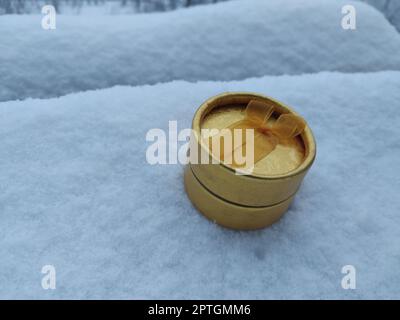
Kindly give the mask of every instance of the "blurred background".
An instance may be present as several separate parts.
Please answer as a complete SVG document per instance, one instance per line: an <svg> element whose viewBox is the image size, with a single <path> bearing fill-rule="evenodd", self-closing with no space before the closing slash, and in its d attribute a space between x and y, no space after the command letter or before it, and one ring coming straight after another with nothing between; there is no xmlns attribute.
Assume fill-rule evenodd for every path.
<svg viewBox="0 0 400 320"><path fill-rule="evenodd" d="M0 13L13 14L35 13L39 12L41 6L45 4L52 4L57 9L58 13L73 13L77 14L96 13L137 13L142 12L165 11L202 4L209 4L228 0L46 0L0 0Z"/></svg>

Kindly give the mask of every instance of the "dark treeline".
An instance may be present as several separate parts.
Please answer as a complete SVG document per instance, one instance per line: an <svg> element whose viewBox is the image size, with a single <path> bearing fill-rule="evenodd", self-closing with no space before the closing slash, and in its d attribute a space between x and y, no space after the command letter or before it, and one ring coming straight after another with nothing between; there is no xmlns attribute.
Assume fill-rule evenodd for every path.
<svg viewBox="0 0 400 320"><path fill-rule="evenodd" d="M133 5L137 12L150 11L162 11L173 10L182 7L187 7L202 4L207 4L219 2L227 0L120 0L122 6Z"/></svg>
<svg viewBox="0 0 400 320"><path fill-rule="evenodd" d="M79 8L86 4L97 5L102 5L106 2L118 2L122 7L131 6L135 11L139 12L162 11L172 10L183 7L187 7L202 4L214 3L227 0L0 0L0 14L21 14L25 13L38 12L43 5L50 4L56 8L57 12L62 13L63 6L69 6L75 8Z"/></svg>

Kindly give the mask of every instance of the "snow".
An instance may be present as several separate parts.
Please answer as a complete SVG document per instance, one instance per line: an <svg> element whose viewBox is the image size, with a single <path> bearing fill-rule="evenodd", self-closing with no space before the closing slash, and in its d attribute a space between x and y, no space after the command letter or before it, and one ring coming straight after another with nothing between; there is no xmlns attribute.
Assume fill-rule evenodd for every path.
<svg viewBox="0 0 400 320"><path fill-rule="evenodd" d="M0 24L0 101L23 99L30 97L42 98L58 96L77 91L104 88L116 85L131 85L152 84L179 79L190 81L207 80L236 80L267 75L298 74L325 71L360 72L400 69L400 36L377 9L360 2L342 1L319 2L312 0L248 0L244 1L233 1L164 13L96 17L89 15L75 16L59 15L57 19L57 29L52 31L42 30L40 25L41 15L1 16ZM346 31L341 28L341 9L344 4L353 4L357 9L358 23L356 31Z"/></svg>
<svg viewBox="0 0 400 320"><path fill-rule="evenodd" d="M57 17L57 31L41 30L39 15L7 16L0 17L0 233L0 298L57 299L201 298L206 299L286 298L299 299L390 299L399 297L400 232L399 163L400 36L379 11L364 3L338 0L234 0L224 3L163 13L109 16L100 13L97 8L83 8L80 17L71 12ZM318 148L316 161L306 178L289 212L276 224L264 231L238 232L219 227L198 214L184 192L182 165L151 165L146 162L146 133L153 128L168 129L168 120L177 120L180 129L190 127L193 114L199 105L209 97L227 91L252 91L271 96L292 106L305 117L315 134ZM357 31L346 31L341 28L341 7L350 3L357 8ZM343 290L341 268L351 264L357 269L357 290ZM42 290L43 265L54 265L57 273L57 290ZM392 5L387 15L393 23L397 6Z"/></svg>
<svg viewBox="0 0 400 320"><path fill-rule="evenodd" d="M400 31L400 2L397 0L360 0L368 3L384 13L387 19Z"/></svg>
<svg viewBox="0 0 400 320"><path fill-rule="evenodd" d="M319 299L398 298L400 284L399 215L400 129L399 125L400 71L360 74L331 73L255 78L242 81L193 83L178 81L152 86L120 87L74 94L47 100L32 99L0 103L0 142L2 146L0 166L0 243L0 298L72 299L99 298L314 298ZM145 160L146 147L145 134L151 128L168 128L168 120L178 120L180 129L189 127L196 108L206 99L222 91L255 91L272 96L292 106L305 117L314 132L318 146L316 162L307 176L290 210L283 219L268 229L252 232L237 232L224 229L206 220L193 208L184 191L182 165L148 165ZM42 265L54 265L57 272L57 290L43 290L40 285ZM357 269L357 290L341 289L341 268L349 263Z"/></svg>

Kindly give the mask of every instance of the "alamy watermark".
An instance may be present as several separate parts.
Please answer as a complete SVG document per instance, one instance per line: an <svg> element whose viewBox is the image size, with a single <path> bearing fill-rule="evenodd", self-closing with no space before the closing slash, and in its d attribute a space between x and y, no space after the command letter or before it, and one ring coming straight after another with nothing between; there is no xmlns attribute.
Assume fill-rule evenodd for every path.
<svg viewBox="0 0 400 320"><path fill-rule="evenodd" d="M178 132L177 121L169 121L168 133L164 130L158 128L150 129L146 135L146 141L151 142L146 151L146 160L150 165L163 164L220 164L222 158L224 164L231 165L235 165L237 174L244 174L251 173L254 167L254 157L255 145L254 141L255 133L255 129L236 129L232 130L227 128L223 129L201 129L199 134L194 130L185 128Z"/></svg>
<svg viewBox="0 0 400 320"><path fill-rule="evenodd" d="M356 268L352 265L345 265L344 267L343 265L341 272L346 275L342 278L341 284L342 288L346 290L353 289L353 290L356 289Z"/></svg>
<svg viewBox="0 0 400 320"><path fill-rule="evenodd" d="M44 274L41 281L41 285L44 290L50 290L48 289L55 290L56 288L56 270L54 266L52 265L44 265L41 270L41 273Z"/></svg>
<svg viewBox="0 0 400 320"><path fill-rule="evenodd" d="M41 25L44 30L55 30L56 28L56 10L54 6L52 5L47 5L43 6L41 11L43 15L41 22Z"/></svg>
<svg viewBox="0 0 400 320"><path fill-rule="evenodd" d="M341 21L341 25L344 30L356 30L356 8L352 5L346 5L342 7L342 14L345 16L343 16Z"/></svg>

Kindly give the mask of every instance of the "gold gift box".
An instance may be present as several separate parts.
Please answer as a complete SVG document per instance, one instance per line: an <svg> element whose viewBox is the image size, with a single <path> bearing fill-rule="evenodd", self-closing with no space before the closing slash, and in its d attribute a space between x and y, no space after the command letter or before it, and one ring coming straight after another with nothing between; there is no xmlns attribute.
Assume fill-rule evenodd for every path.
<svg viewBox="0 0 400 320"><path fill-rule="evenodd" d="M260 229L268 226L277 221L288 209L304 177L314 161L316 153L316 144L311 130L307 125L301 135L287 141L280 142L274 150L264 158L255 164L251 174L239 176L233 167L226 164L214 155L210 150L207 139L202 138L201 129L223 129L245 118L244 112L249 102L255 100L274 106L274 112L270 121L274 121L282 114L290 113L297 115L292 109L280 102L268 97L252 93L234 92L220 95L210 98L201 105L195 114L192 125L195 134L192 138L200 153L206 154L210 159L209 163L196 161L186 165L184 178L186 191L193 204L208 218L225 227L242 230Z"/></svg>

